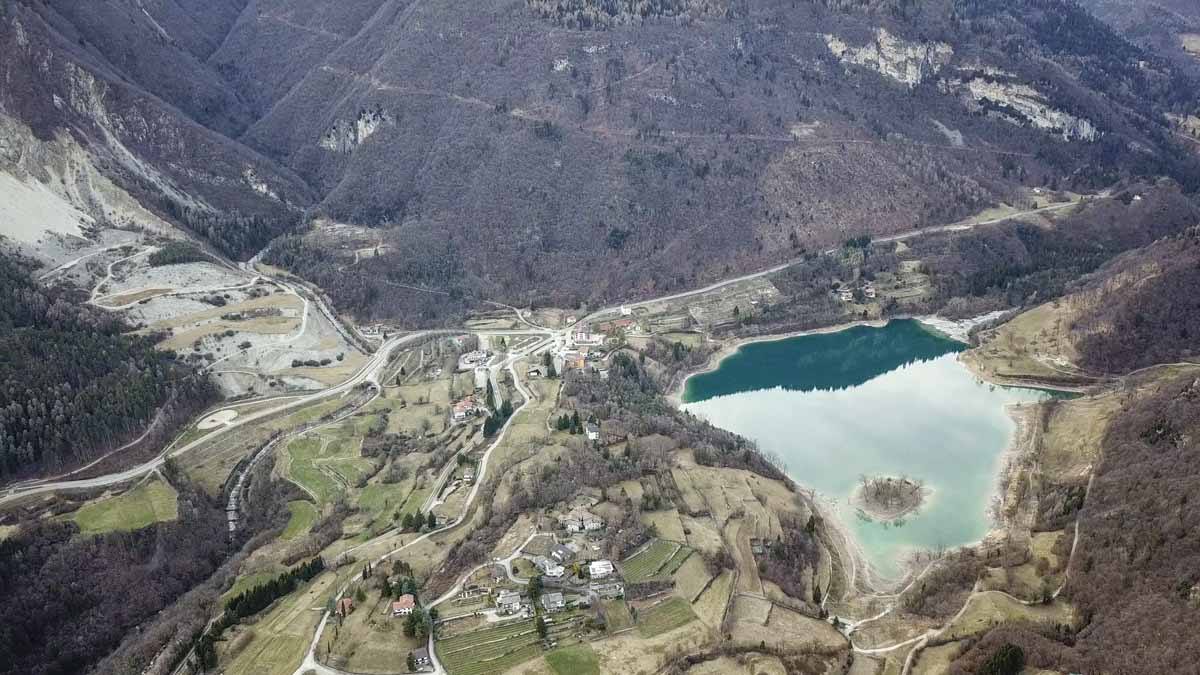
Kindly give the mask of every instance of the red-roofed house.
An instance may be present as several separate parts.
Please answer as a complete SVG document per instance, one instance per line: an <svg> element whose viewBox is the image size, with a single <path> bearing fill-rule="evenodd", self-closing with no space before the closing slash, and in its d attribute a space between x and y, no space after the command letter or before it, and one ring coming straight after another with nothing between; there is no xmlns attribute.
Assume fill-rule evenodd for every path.
<svg viewBox="0 0 1200 675"><path fill-rule="evenodd" d="M405 594L392 603L392 613L393 617L410 615L413 611L415 607L415 597L411 594Z"/></svg>

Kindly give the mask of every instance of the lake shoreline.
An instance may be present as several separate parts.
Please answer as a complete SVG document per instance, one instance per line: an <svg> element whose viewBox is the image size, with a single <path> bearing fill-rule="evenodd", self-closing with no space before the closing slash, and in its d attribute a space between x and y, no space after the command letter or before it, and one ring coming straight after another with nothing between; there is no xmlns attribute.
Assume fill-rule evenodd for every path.
<svg viewBox="0 0 1200 675"><path fill-rule="evenodd" d="M808 496L814 509L821 513L831 533L837 556L843 560L843 572L850 598L865 593L898 592L936 564L938 559L906 554L895 561L901 574L895 577L883 577L868 560L863 546L835 502L826 504L833 495L825 495L793 478L798 491ZM702 366L684 376L666 396L677 409L686 405L683 399L689 380L695 376L715 371L731 356L739 352L744 345L785 340L801 337L836 333L858 327L884 328L894 320L912 320L939 337L970 345L968 333L975 326L995 319L995 313L955 322L935 316L896 316L885 319L853 321L820 328L744 338L720 339L721 347L711 355ZM1014 481L1022 474L1014 469L1036 448L1029 437L1030 419L1038 404L1005 404L1006 415L1016 424L993 469L992 492L987 509L988 527L979 540L964 543L955 547L977 549L1005 538L1017 524L1002 516ZM998 382L980 375L960 357L955 361L979 380L1000 386L1062 391L1051 386ZM927 499L922 499L918 507L926 505Z"/></svg>

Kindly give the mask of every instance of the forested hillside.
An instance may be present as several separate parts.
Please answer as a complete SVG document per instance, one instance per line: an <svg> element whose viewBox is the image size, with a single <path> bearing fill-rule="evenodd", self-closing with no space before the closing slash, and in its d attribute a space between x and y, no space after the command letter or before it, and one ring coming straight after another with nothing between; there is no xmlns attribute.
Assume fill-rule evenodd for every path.
<svg viewBox="0 0 1200 675"><path fill-rule="evenodd" d="M1193 534L1200 525L1200 504L1194 493L1200 474L1200 389L1194 373L1137 383L1145 387L1112 422L1102 444L1102 458L1079 515L1079 540L1064 595L1080 609L1083 628L1076 634L1006 623L988 633L953 666L952 673L985 673L981 665L1005 642L1022 646L1028 667L1087 673L1196 673L1195 655L1200 652L1200 634L1195 629L1200 606L1200 542Z"/></svg>
<svg viewBox="0 0 1200 675"><path fill-rule="evenodd" d="M156 524L133 532L112 532L84 538L72 521L50 520L24 528L17 536L0 541L0 590L17 613L0 628L0 672L4 675L78 675L112 651L144 622L215 571L229 550L223 506L199 489L185 489L180 495L180 521Z"/></svg>
<svg viewBox="0 0 1200 675"><path fill-rule="evenodd" d="M205 406L215 395L205 379L192 376L192 369L176 362L173 353L157 350L151 337L126 335L127 326L115 316L80 303L68 289L41 287L30 275L30 261L0 253L0 478L66 469L88 461L139 436L161 410L167 418L183 417Z"/></svg>
<svg viewBox="0 0 1200 675"><path fill-rule="evenodd" d="M670 292L775 263L864 234L876 236L962 219L999 202L1016 203L1034 185L1094 192L1128 176L1171 175L1189 192L1200 186L1196 159L1171 125L1200 110L1200 91L1177 64L1139 47L1067 0L818 0L518 3L492 0L471 6L422 2L220 1L205 9L190 1L81 3L0 1L0 47L11 57L0 104L43 138L65 133L86 140L99 165L169 220L189 228L231 257L248 258L278 236L303 229L307 214L354 226L379 254L353 266L350 243L332 238L290 244L274 259L328 288L341 308L365 318L397 318L433 324L457 319L466 304L480 300L574 306Z"/></svg>
<svg viewBox="0 0 1200 675"><path fill-rule="evenodd" d="M1072 328L1083 366L1091 371L1105 373L1122 373L1156 364L1194 360L1200 353L1200 297L1196 294L1200 286L1200 229L1192 229L1116 260L1098 273L1085 287L1106 296L1105 301L1096 303L1075 320ZM1123 279L1124 290L1117 293L1105 293L1113 284L1113 279Z"/></svg>

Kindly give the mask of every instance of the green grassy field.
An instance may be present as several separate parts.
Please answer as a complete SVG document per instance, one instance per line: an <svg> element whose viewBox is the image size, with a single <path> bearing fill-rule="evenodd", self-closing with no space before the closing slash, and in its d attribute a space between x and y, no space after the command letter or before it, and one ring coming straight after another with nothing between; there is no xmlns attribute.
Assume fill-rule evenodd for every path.
<svg viewBox="0 0 1200 675"><path fill-rule="evenodd" d="M600 671L598 656L587 643L574 646L555 649L545 654L545 659L557 675L599 675Z"/></svg>
<svg viewBox="0 0 1200 675"><path fill-rule="evenodd" d="M607 623L607 632L614 633L632 627L634 622L627 604L623 599L602 600L601 602Z"/></svg>
<svg viewBox="0 0 1200 675"><path fill-rule="evenodd" d="M289 520L280 538L284 540L290 540L307 533L317 518L318 513L316 508L311 502L304 500L289 501L288 506L291 513Z"/></svg>
<svg viewBox="0 0 1200 675"><path fill-rule="evenodd" d="M660 571L660 575L673 575L693 553L692 549L686 546L681 546L675 553L675 554L664 563Z"/></svg>
<svg viewBox="0 0 1200 675"><path fill-rule="evenodd" d="M697 618L688 602L678 597L673 597L668 600L640 613L638 617L638 633L646 639L669 631L684 625Z"/></svg>
<svg viewBox="0 0 1200 675"><path fill-rule="evenodd" d="M313 464L313 460L317 457L322 446L322 442L320 438L306 436L292 441L287 445L287 452L290 456L287 471L289 478L315 497L321 505L328 503L341 491L341 487L330 477Z"/></svg>
<svg viewBox="0 0 1200 675"><path fill-rule="evenodd" d="M622 576L629 582L636 583L658 576L672 572L680 566L688 553L683 554L671 569L664 571L664 567L685 549L678 543L660 539L656 539L646 548L620 563Z"/></svg>
<svg viewBox="0 0 1200 675"><path fill-rule="evenodd" d="M286 446L289 459L287 466L288 477L314 496L320 507L332 501L360 478L372 472L371 462L359 456L358 443L343 437L343 431L339 430L328 435L306 436L294 440Z"/></svg>
<svg viewBox="0 0 1200 675"><path fill-rule="evenodd" d="M226 600L254 587L269 581L277 577L282 569L278 571L266 571L258 572L238 577L232 587L222 595L222 601Z"/></svg>
<svg viewBox="0 0 1200 675"><path fill-rule="evenodd" d="M139 529L155 523L174 520L178 517L177 492L165 482L157 479L141 485L118 496L87 503L69 516L80 528L82 534L88 535L114 531L126 531Z"/></svg>

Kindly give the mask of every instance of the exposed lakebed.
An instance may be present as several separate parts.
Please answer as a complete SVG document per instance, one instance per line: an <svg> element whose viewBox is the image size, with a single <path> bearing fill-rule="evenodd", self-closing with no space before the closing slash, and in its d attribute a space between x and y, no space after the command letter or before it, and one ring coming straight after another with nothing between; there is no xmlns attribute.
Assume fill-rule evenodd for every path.
<svg viewBox="0 0 1200 675"><path fill-rule="evenodd" d="M782 458L792 478L832 503L877 573L885 577L899 576L902 556L910 550L950 547L979 541L991 527L988 508L995 490L1002 457L1016 429L1005 409L1006 404L1038 400L1047 394L1033 390L1001 387L981 382L956 359L965 345L932 332L914 320L898 320L881 327L858 326L835 332L746 344L722 361L715 370L689 377L683 395L683 407L717 426L741 434ZM876 522L851 505L851 497L863 476L906 476L922 481L932 495L919 509L896 521Z"/></svg>

